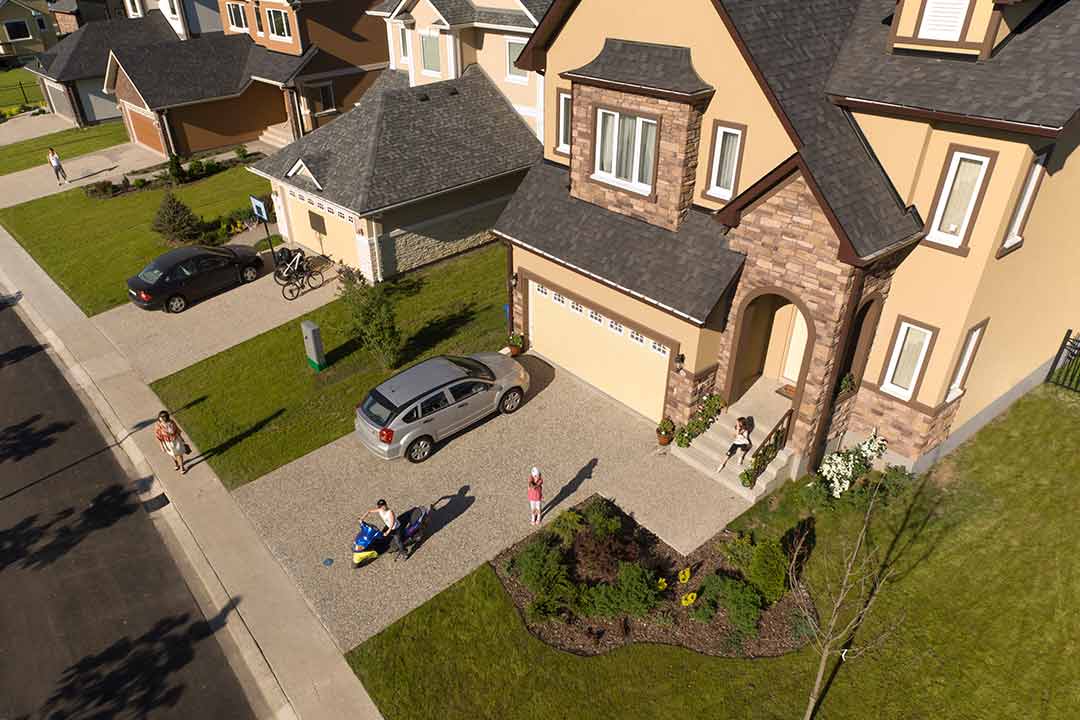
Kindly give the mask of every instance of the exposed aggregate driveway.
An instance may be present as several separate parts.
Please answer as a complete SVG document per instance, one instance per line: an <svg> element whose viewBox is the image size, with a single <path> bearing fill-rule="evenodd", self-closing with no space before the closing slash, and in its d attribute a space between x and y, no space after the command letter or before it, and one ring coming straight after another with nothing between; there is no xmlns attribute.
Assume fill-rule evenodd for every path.
<svg viewBox="0 0 1080 720"><path fill-rule="evenodd" d="M595 492L611 498L679 552L691 552L750 506L748 502L656 447L653 424L564 371L531 356L523 356L533 382L527 402L512 416L496 416L449 440L426 462L417 466L404 460L386 462L373 456L350 434L236 490L234 495L273 552L300 588L343 652L358 645L531 532L525 482L533 464L543 469L546 520ZM350 548L359 516L383 496L399 512L420 504L436 505L427 539L407 562L395 562L392 556L381 557L360 569L352 569Z"/></svg>

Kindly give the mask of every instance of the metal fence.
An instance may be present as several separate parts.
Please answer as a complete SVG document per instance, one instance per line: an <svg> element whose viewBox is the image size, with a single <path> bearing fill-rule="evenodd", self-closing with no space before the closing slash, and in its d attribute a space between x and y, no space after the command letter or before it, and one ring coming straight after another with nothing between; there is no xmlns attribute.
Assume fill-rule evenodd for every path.
<svg viewBox="0 0 1080 720"><path fill-rule="evenodd" d="M1066 332L1048 373L1046 382L1075 391L1080 392L1080 335L1074 335L1071 329Z"/></svg>
<svg viewBox="0 0 1080 720"><path fill-rule="evenodd" d="M44 101L39 83L34 82L26 82L20 81L14 84L0 85L0 107L17 106L27 104L38 104Z"/></svg>

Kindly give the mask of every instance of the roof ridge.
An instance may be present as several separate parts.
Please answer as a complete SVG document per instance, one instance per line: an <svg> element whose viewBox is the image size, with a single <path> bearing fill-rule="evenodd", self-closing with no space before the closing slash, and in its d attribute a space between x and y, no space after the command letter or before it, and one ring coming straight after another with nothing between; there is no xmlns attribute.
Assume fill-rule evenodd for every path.
<svg viewBox="0 0 1080 720"><path fill-rule="evenodd" d="M363 200L362 205L366 206L368 201L376 168L379 161L379 155L376 151L378 144L377 140L382 134L385 118L384 108L387 97L389 91L383 91L373 98L375 105L373 116L374 130L367 139L367 146L363 148L363 153L372 159L363 169L357 183L358 189L358 197Z"/></svg>

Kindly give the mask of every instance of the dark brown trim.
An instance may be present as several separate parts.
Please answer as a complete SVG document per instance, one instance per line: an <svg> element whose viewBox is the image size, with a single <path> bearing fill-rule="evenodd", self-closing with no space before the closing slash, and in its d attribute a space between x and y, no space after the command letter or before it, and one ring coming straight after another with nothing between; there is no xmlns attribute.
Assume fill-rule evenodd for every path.
<svg viewBox="0 0 1080 720"><path fill-rule="evenodd" d="M799 169L797 153L790 156L779 165L745 190L728 201L716 215L717 219L726 226L734 228L740 224L743 212L759 199L778 186L793 173Z"/></svg>
<svg viewBox="0 0 1080 720"><path fill-rule="evenodd" d="M681 351L681 346L678 341L660 333L609 309L605 306L551 282L546 278L519 266L518 268L519 284L524 296L523 306L524 312L523 322L527 346L531 346L531 339L528 334L529 322L529 307L530 283L539 283L569 300L580 303L586 310L593 309L600 313L607 319L615 320L628 330L634 330L649 339L658 341L668 347L668 367L664 378L665 386L663 402L661 408L661 419L666 416L666 410L671 392L671 376L674 371L674 359ZM701 330L692 324L686 323L697 330ZM649 347L648 352L655 352Z"/></svg>
<svg viewBox="0 0 1080 720"><path fill-rule="evenodd" d="M966 384L980 347L985 337L990 318L989 317L971 327L964 336L953 364L945 390L943 405L951 403L948 396L963 358L964 351L973 333L981 329L981 332L972 351L971 359L960 381L959 386L962 392L960 398L966 391Z"/></svg>
<svg viewBox="0 0 1080 720"><path fill-rule="evenodd" d="M887 52L891 53L897 36L899 23L902 16L904 7L906 0L898 0L897 4L894 10L889 34Z"/></svg>
<svg viewBox="0 0 1080 720"><path fill-rule="evenodd" d="M944 41L922 40L926 44L948 47L956 47L966 43L966 39L970 26L974 10L976 4L975 0L967 0L968 4L967 9L960 33L958 41ZM914 34L913 39L923 40L917 35L923 19L928 0L921 0L919 10L914 27ZM907 39L897 37L896 42L907 42Z"/></svg>
<svg viewBox="0 0 1080 720"><path fill-rule="evenodd" d="M638 199L645 199L652 203L656 203L658 194L657 185L658 172L661 160L660 151L660 140L663 127L662 116L628 111L620 108L598 103L594 103L590 108L590 126L591 148L590 166L584 176L588 183L616 191ZM654 121L656 128L653 175L650 181L650 194L645 195L593 177L597 171L597 154L599 150L599 114L601 110L622 115ZM613 141L617 144L618 122L615 126L616 137Z"/></svg>
<svg viewBox="0 0 1080 720"><path fill-rule="evenodd" d="M928 121L950 122L968 126L992 129L1050 138L1057 138L1064 129L1008 121L941 111L934 111L908 106L875 102L829 94L828 98L833 104L862 112L887 115L892 117Z"/></svg>
<svg viewBox="0 0 1080 720"><path fill-rule="evenodd" d="M506 287L509 306L509 311L507 320L508 324L508 335L514 333L514 297L515 289L513 281L514 268L513 257L513 244L503 238L502 243L505 247L506 255Z"/></svg>
<svg viewBox="0 0 1080 720"><path fill-rule="evenodd" d="M856 317L865 310L866 314L856 342L855 352L850 371L855 380L856 389L861 386L875 338L883 309L885 299L880 292L875 292L865 297L859 305L854 317Z"/></svg>
<svg viewBox="0 0 1080 720"><path fill-rule="evenodd" d="M925 246L951 254L966 257L970 251L969 245L992 175L998 155L998 151L952 143L947 148L945 158L933 198L923 228L925 235L921 242ZM986 158L987 162L971 213L969 217L958 247L953 247L935 241L930 238L933 224L943 198L944 186L956 154L961 152Z"/></svg>
<svg viewBox="0 0 1080 720"><path fill-rule="evenodd" d="M546 59L547 49L551 42L561 29L566 19L576 7L580 0L555 0L537 26L515 64L520 68L532 71L541 72L546 71Z"/></svg>
<svg viewBox="0 0 1080 720"><path fill-rule="evenodd" d="M572 86L555 86L556 101L555 126L555 142L551 148L551 152L562 157L570 158L572 153L573 143L573 112L574 98ZM558 149L561 141L561 124L562 120L561 113L561 97L562 93L568 95L570 99L570 107L567 118L567 123L569 126L570 136L568 145L569 149L566 153Z"/></svg>
<svg viewBox="0 0 1080 720"><path fill-rule="evenodd" d="M716 91L712 89L691 94L684 94L657 88L617 82L575 74L571 71L559 73L559 77L577 84L597 87L623 93L653 97L680 103L691 104L697 104L713 96Z"/></svg>
<svg viewBox="0 0 1080 720"><path fill-rule="evenodd" d="M898 315L896 319L878 378L876 383L864 382L864 385L871 387L881 394L903 404L923 412L931 409L917 401L926 372L932 358L934 347L940 334L940 328L924 323L903 315ZM930 332L931 336L920 368L915 379L910 400L905 400L882 390L895 348L902 322Z"/></svg>
<svg viewBox="0 0 1080 720"><path fill-rule="evenodd" d="M980 49L979 60L985 60L990 58L996 45L996 40L998 31L1003 20L1003 14L996 3L991 15L987 30Z"/></svg>
<svg viewBox="0 0 1080 720"><path fill-rule="evenodd" d="M707 174L704 186L699 195L701 199L717 203L728 203L739 195L739 184L746 143L748 128L746 124L718 119L714 119L711 132L711 141L709 147L709 158ZM712 181L715 165L718 132L720 128L738 130L740 134L738 153L733 181L732 196L726 200L709 194L708 190L712 187Z"/></svg>
<svg viewBox="0 0 1080 720"><path fill-rule="evenodd" d="M1009 215L999 247L995 255L995 259L1000 259L1022 247L1024 243L1023 236L1041 186L1047 174L1047 168L1055 146L1051 145L1033 154L1031 162L1022 176L1020 181L1019 190L1015 197L1012 211ZM1018 232L1021 241L1009 247L1004 246L1009 238L1009 232L1013 224L1023 199L1031 171L1038 163L1039 157L1045 152L1045 160L1042 164L1042 169L1038 176L1029 202L1019 223Z"/></svg>
<svg viewBox="0 0 1080 720"><path fill-rule="evenodd" d="M940 49L943 53L947 53L951 50L972 50L977 51L974 53L966 52L956 54L974 57L978 57L983 47L983 41L976 42L962 41L945 41L927 40L915 37L905 37L897 36L894 40L894 49L896 45L924 47L930 49ZM904 47L896 48L901 50L905 49Z"/></svg>

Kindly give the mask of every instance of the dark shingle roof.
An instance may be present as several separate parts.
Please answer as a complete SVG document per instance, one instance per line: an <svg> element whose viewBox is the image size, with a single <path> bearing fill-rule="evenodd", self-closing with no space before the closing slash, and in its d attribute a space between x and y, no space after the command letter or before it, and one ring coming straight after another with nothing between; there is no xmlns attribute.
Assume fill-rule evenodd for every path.
<svg viewBox="0 0 1080 720"><path fill-rule="evenodd" d="M530 30L535 27L527 15L521 11L498 8L477 7L472 22L520 28Z"/></svg>
<svg viewBox="0 0 1080 720"><path fill-rule="evenodd" d="M388 15L390 13L396 8L400 1L401 0L382 0L382 2L377 3L367 11L370 14L384 14Z"/></svg>
<svg viewBox="0 0 1080 720"><path fill-rule="evenodd" d="M473 65L458 79L409 88L407 74L386 70L352 110L255 165L256 170L307 189L356 213L366 213L527 167L539 157L542 148L533 133L483 71ZM320 191L299 176L285 177L300 159L324 188Z"/></svg>
<svg viewBox="0 0 1080 720"><path fill-rule="evenodd" d="M48 9L53 12L74 13L78 11L78 0L50 0L47 4Z"/></svg>
<svg viewBox="0 0 1080 720"><path fill-rule="evenodd" d="M854 15L858 0L722 0L738 31L803 144L799 151L858 255L865 257L883 250L921 230L922 223L915 212L905 210L892 185L846 112L828 102L824 84Z"/></svg>
<svg viewBox="0 0 1080 720"><path fill-rule="evenodd" d="M185 41L174 40L168 43L115 50L116 57L138 91L153 110L181 104L237 95L245 89L254 76L276 82L284 82L309 60L309 55L300 57L268 51L252 42L249 36L212 33Z"/></svg>
<svg viewBox="0 0 1080 720"><path fill-rule="evenodd" d="M511 10L503 8L492 8L479 6L467 0L430 0L432 4L447 22L452 26L479 22L519 27L530 29L534 27L525 12L518 10Z"/></svg>
<svg viewBox="0 0 1080 720"><path fill-rule="evenodd" d="M712 92L714 88L702 79L693 67L690 48L607 38L599 55L585 66L564 72L562 76L586 82L591 79L670 92L690 96Z"/></svg>
<svg viewBox="0 0 1080 720"><path fill-rule="evenodd" d="M895 9L895 0L866 0L860 6L827 85L828 93L945 112L1060 128L1080 109L1080 3L1075 0L1050 0L1030 16L989 60L975 62L917 53L886 53L890 27L885 21Z"/></svg>
<svg viewBox="0 0 1080 720"><path fill-rule="evenodd" d="M522 0L522 4L526 7L536 20L538 24L554 1L555 0Z"/></svg>
<svg viewBox="0 0 1080 720"><path fill-rule="evenodd" d="M572 197L569 193L569 174L566 168L541 161L532 167L497 222L495 230L508 238L581 269L593 276L703 324L743 265L745 255L729 249L721 226L708 214L695 210L689 211L678 232L672 232Z"/></svg>
<svg viewBox="0 0 1080 720"><path fill-rule="evenodd" d="M178 40L169 23L159 11L151 11L141 18L123 18L89 22L66 37L41 56L31 68L59 82L69 82L85 78L101 77L105 75L110 50L133 47Z"/></svg>

